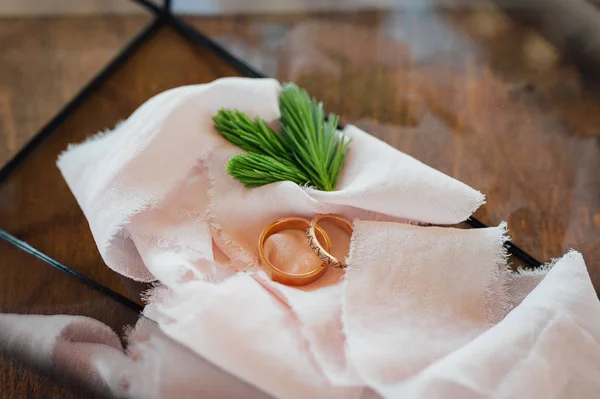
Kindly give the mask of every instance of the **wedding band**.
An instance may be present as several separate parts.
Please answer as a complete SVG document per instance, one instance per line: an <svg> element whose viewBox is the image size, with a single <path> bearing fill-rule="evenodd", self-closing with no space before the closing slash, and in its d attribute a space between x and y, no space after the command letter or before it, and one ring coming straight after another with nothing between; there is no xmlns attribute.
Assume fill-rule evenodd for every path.
<svg viewBox="0 0 600 399"><path fill-rule="evenodd" d="M305 273L289 273L282 270L272 264L266 256L264 246L267 239L274 234L289 229L305 231L309 228L309 219L294 217L288 217L276 221L265 228L261 234L258 244L259 255L262 262L271 268L273 280L286 285L295 286L305 285L315 281L325 272L327 265L323 263L317 268ZM331 244L330 239L326 232L317 225L315 236L323 240L329 251Z"/></svg>
<svg viewBox="0 0 600 399"><path fill-rule="evenodd" d="M340 261L329 253L330 247L330 243L326 243L326 248L322 245L316 233L320 230L320 226L318 224L320 221L327 220L332 222L340 227L351 236L353 232L352 224L347 220L339 216L330 214L323 215L318 215L311 220L306 233L310 246L313 251L324 263L324 264L332 266L336 268L346 268L348 265L344 262Z"/></svg>

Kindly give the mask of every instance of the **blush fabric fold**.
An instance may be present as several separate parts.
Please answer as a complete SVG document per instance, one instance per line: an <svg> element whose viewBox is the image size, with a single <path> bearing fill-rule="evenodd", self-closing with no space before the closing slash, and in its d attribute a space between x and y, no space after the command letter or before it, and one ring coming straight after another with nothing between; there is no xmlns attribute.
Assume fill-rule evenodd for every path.
<svg viewBox="0 0 600 399"><path fill-rule="evenodd" d="M294 398L427 397L514 397L539 392L551 395L591 392L600 363L595 362L600 320L595 315L599 307L581 256L573 251L551 268L520 276L508 271L503 243L507 240L505 225L475 230L428 226L456 224L468 218L485 200L481 193L401 152L350 124L342 130L352 141L337 191L323 192L284 181L248 190L224 171L229 157L242 151L215 133L211 118L221 108L234 108L273 123L279 118L278 99L280 84L272 79L226 78L204 85L175 88L152 99L112 131L67 149L57 163L89 222L101 255L112 270L139 281L157 281L160 285L150 294L145 313L171 338L230 373L276 397ZM329 269L317 282L303 287L288 287L272 281L258 259L257 240L263 228L280 217L293 216L313 217L316 213L335 213L354 221L354 233L349 243L348 270ZM570 370L559 365L562 381L548 387L541 378L521 379L512 368L527 360L530 372L538 367L543 374L556 366L541 359L554 359L572 344L566 335L579 339L572 347L592 369L583 375L580 366ZM291 234L270 238L268 252L292 271L305 262L308 245ZM341 230L331 229L335 252L348 247L348 239ZM570 274L585 290L574 292L552 274ZM530 305L540 289L554 299L544 308ZM525 344L518 339L536 330L536 343ZM554 341L562 349L547 352ZM578 316L595 317L581 324ZM472 370L469 361L481 366Z"/></svg>
<svg viewBox="0 0 600 399"><path fill-rule="evenodd" d="M197 397L217 399L230 398L265 399L271 397L221 370L169 338L150 320L141 318L126 338L127 348L123 348L119 337L111 328L96 320L87 317L62 315L51 316L41 315L0 314L0 346L2 354L43 373L50 373L61 381L85 387L89 393L104 397L147 399L162 398L193 398ZM77 389L78 394L84 394Z"/></svg>

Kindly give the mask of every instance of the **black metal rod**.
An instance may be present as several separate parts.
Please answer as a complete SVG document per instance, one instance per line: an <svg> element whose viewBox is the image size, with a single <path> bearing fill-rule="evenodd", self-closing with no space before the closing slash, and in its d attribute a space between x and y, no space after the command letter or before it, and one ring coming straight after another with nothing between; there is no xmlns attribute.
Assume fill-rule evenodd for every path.
<svg viewBox="0 0 600 399"><path fill-rule="evenodd" d="M66 105L60 110L58 114L45 125L21 150L0 169L0 184L8 177L12 170L16 168L34 149L62 123L67 119L70 114L78 107L97 89L103 85L106 80L116 72L118 68L128 60L131 56L141 45L149 37L164 23L164 18L157 18L148 26L135 38L91 81Z"/></svg>
<svg viewBox="0 0 600 399"><path fill-rule="evenodd" d="M505 246L510 253L531 267L536 268L544 265L539 261L516 245L509 242L505 242ZM484 228L488 226L476 218L475 217L471 217L465 222L474 228Z"/></svg>
<svg viewBox="0 0 600 399"><path fill-rule="evenodd" d="M206 47L246 77L259 78L265 77L265 75L258 71L242 60L236 57L217 43L173 14L166 15L166 20L172 27L186 38L196 45Z"/></svg>
<svg viewBox="0 0 600 399"><path fill-rule="evenodd" d="M81 282L102 293L110 297L116 301L139 314L143 311L143 307L137 303L124 296L72 269L33 247L24 241L20 240L3 230L0 230L0 238L15 246L21 250L29 254L59 270L75 278Z"/></svg>

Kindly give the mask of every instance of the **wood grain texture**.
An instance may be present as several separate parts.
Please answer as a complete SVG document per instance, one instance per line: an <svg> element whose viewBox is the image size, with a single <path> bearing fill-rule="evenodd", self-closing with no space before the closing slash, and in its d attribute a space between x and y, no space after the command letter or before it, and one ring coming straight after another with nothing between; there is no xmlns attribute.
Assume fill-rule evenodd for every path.
<svg viewBox="0 0 600 399"><path fill-rule="evenodd" d="M504 0L494 0L494 3L521 22L533 26L556 47L571 60L575 61L578 68L589 80L593 81L598 85L600 81L598 74L600 70L600 11L597 7L598 2L587 0L550 0L529 2L528 7L516 8L511 6Z"/></svg>
<svg viewBox="0 0 600 399"><path fill-rule="evenodd" d="M410 11L312 15L216 18L187 18L190 23L260 70L283 81L295 81L325 103L327 108L341 115L345 122L355 124L412 156L478 189L487 195L487 203L475 214L488 225L508 221L512 240L543 262L559 256L572 247L584 253L595 287L600 289L600 100L558 50L532 29L518 24L491 5L461 9L421 8Z"/></svg>
<svg viewBox="0 0 600 399"><path fill-rule="evenodd" d="M151 20L152 16L147 15L121 17L117 15L75 17L0 18L0 167L6 163L19 149L89 81Z"/></svg>
<svg viewBox="0 0 600 399"><path fill-rule="evenodd" d="M18 360L7 356L0 353L0 399L44 398L77 399L87 396L82 396L82 392L74 389L62 384L52 377L42 374L32 369L29 365Z"/></svg>
<svg viewBox="0 0 600 399"><path fill-rule="evenodd" d="M235 53L272 77L295 81L324 102L329 110L426 163L488 194L488 202L476 215L488 224L508 220L513 241L543 261L558 256L571 246L583 252L597 290L600 285L600 100L555 47L529 28L517 24L491 6L459 10L429 9L398 12L209 18L189 18L191 22ZM189 44L169 28L162 29L101 88L48 138L0 187L0 226L42 251L116 291L138 300L137 289L106 267L98 254L86 221L54 164L57 156L70 142L77 142L118 122L154 94L182 84L200 83L238 74L208 51ZM129 315L89 290L78 289L50 268L30 269L36 262L0 245L0 312L84 314L102 320L117 330L127 322ZM38 81L43 89L1 75L0 95L0 138L4 155L15 151L32 133L24 132L47 119L40 110L57 110L57 103L43 90L63 90L61 83ZM11 360L1 358L0 382L13 386L12 398L29 393L35 397L61 397L60 388L40 389L42 383ZM15 100L24 83L27 101ZM31 112L28 101L40 101ZM44 72L34 68L34 76ZM25 373L20 380L15 373Z"/></svg>
<svg viewBox="0 0 600 399"><path fill-rule="evenodd" d="M235 71L207 50L197 48L168 27L164 27L147 41L133 57L81 106L20 165L0 187L0 227L61 262L100 283L139 302L139 287L106 267L98 252L86 220L55 164L58 155L67 148L67 144L80 142L91 135L111 127L128 116L139 106L154 95L171 88L186 84L209 82L220 77L237 75ZM61 296L60 289L54 287Z"/></svg>

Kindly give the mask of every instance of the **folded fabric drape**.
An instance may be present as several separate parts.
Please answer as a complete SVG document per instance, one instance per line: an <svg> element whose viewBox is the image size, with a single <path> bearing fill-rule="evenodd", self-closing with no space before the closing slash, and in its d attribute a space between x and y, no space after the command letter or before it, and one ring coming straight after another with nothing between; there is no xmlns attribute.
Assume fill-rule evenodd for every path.
<svg viewBox="0 0 600 399"><path fill-rule="evenodd" d="M226 174L225 164L239 150L214 131L211 117L221 108L237 109L272 123L278 119L279 82L269 79L226 78L207 84L176 88L152 98L113 130L70 148L57 160L60 170L86 216L100 252L107 265L120 274L141 281L158 281L145 312L168 336L236 376L279 398L354 398L371 395L386 397L582 397L600 388L600 308L581 255L571 251L544 277L550 266L538 272L515 274L508 271L503 243L506 239L506 225L474 230L428 226L454 224L467 219L484 201L483 194L395 149L354 126L348 124L343 131L352 141L337 191L323 192L284 181L249 190ZM273 282L258 263L257 240L263 228L278 218L289 216L313 217L316 213L334 213L355 221L346 271L330 268L320 280L303 287L289 287ZM269 255L288 264L290 270L304 268L307 261L301 236L278 234L269 239ZM332 230L333 256L344 258L344 232ZM557 360L573 350L580 359Z"/></svg>

